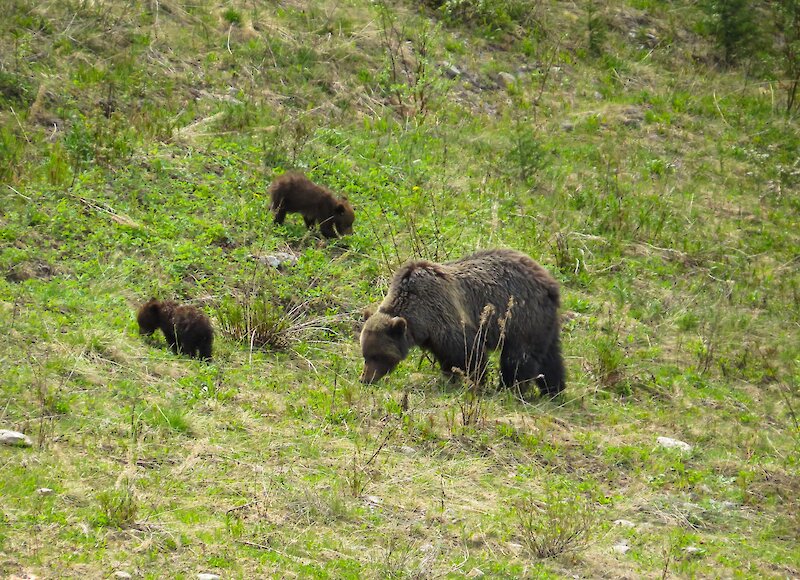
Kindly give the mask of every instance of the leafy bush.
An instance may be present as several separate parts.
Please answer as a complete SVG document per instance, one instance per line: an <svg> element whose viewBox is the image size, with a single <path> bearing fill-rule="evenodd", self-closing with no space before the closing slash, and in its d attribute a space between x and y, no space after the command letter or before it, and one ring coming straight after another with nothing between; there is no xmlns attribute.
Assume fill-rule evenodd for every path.
<svg viewBox="0 0 800 580"><path fill-rule="evenodd" d="M307 304L303 303L286 307L276 300L274 295L262 289L248 295L224 299L217 309L216 315L221 333L231 339L252 348L267 349L286 349L299 342L308 339L309 335L318 331L326 332L331 330L328 325L331 321L331 317L306 317Z"/></svg>
<svg viewBox="0 0 800 580"><path fill-rule="evenodd" d="M729 65L733 64L743 58L754 54L759 34L756 11L748 0L707 0L704 6L710 17L710 32L723 52L723 62Z"/></svg>
<svg viewBox="0 0 800 580"><path fill-rule="evenodd" d="M529 0L427 0L427 4L438 11L451 23L465 23L480 27L484 27L490 31L506 31L516 24L527 28L532 24L536 6L536 2Z"/></svg>
<svg viewBox="0 0 800 580"><path fill-rule="evenodd" d="M566 552L575 551L587 546L596 518L596 509L586 498L569 491L557 483L548 483L542 498L526 497L519 501L514 509L517 521L517 526L523 543L536 558L550 558Z"/></svg>
<svg viewBox="0 0 800 580"><path fill-rule="evenodd" d="M138 510L138 504L132 486L126 484L117 489L98 493L97 498L100 505L101 513L97 521L101 525L115 527L124 527L134 523Z"/></svg>

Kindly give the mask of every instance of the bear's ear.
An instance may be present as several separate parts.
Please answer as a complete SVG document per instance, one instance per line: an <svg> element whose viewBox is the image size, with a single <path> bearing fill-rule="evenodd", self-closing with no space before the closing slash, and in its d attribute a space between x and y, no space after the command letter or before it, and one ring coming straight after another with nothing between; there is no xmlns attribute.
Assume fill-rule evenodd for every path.
<svg viewBox="0 0 800 580"><path fill-rule="evenodd" d="M400 336L404 334L407 327L407 323L406 319L402 317L397 316L390 319L390 334L394 336Z"/></svg>
<svg viewBox="0 0 800 580"><path fill-rule="evenodd" d="M335 209L335 213L339 215L343 215L345 212L345 205L342 203L338 203Z"/></svg>
<svg viewBox="0 0 800 580"><path fill-rule="evenodd" d="M374 313L374 307L369 306L364 308L362 312L363 320L364 321L368 320Z"/></svg>

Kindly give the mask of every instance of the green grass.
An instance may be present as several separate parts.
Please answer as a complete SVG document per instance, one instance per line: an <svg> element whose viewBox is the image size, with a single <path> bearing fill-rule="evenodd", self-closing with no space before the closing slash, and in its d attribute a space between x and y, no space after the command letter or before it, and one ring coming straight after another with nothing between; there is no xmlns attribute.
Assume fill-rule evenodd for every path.
<svg viewBox="0 0 800 580"><path fill-rule="evenodd" d="M425 7L353 2L271 6L240 2L47 3L14 0L0 25L0 358L0 427L28 433L34 447L0 449L0 573L49 577L99 577L121 569L141 577L191 577L209 571L228 577L294 576L328 578L486 575L499 578L584 576L783 577L800 575L796 531L800 522L800 411L798 125L782 108L781 86L747 76L755 69L716 68L714 40L700 34L704 15L691 3L620 2L613 5L534 6L522 1L428 3ZM542 263L562 283L567 390L556 400L521 401L513 392L490 391L478 399L447 381L417 350L378 386L361 385L358 336L363 308L382 299L394 268L413 256L443 261L496 245L516 247ZM326 241L291 215L283 226L273 226L266 189L274 174L296 168L350 198L358 213L353 237ZM190 301L210 314L217 330L212 364L172 355L161 336L139 337L134 309L151 296ZM275 251L294 253L298 263L274 270L262 258ZM691 443L688 454L656 446L661 434ZM463 72L455 79L441 73L445 60ZM625 555L611 550L623 538L631 548ZM576 534L562 551L558 533ZM493 360L488 385L499 381ZM507 87L499 73L516 75Z"/></svg>

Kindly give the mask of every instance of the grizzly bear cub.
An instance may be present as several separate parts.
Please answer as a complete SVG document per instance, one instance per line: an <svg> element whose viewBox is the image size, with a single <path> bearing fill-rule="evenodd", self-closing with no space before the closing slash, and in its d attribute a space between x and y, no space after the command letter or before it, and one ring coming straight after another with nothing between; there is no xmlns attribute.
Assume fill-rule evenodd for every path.
<svg viewBox="0 0 800 580"><path fill-rule="evenodd" d="M140 334L149 335L160 328L173 352L187 354L193 357L210 360L212 354L213 330L209 319L200 309L190 305L180 305L173 301L162 301L152 298L141 306L137 314L137 319Z"/></svg>
<svg viewBox="0 0 800 580"><path fill-rule="evenodd" d="M394 369L407 355L411 347L418 346L432 353L448 376L465 375L479 383L484 377L487 361L487 351L500 350L501 381L506 387L519 384L525 387L535 380L541 394L552 396L564 389L565 372L561 355L558 309L560 300L558 283L538 264L525 254L509 249L484 250L456 261L440 264L422 260L409 262L395 273L387 295L374 314L368 317L361 332L360 341L365 365L361 380L367 383L375 382Z"/></svg>
<svg viewBox="0 0 800 580"><path fill-rule="evenodd" d="M270 208L275 212L274 223L282 224L287 213L299 213L303 216L306 226L311 229L318 222L321 233L328 238L352 234L352 227L355 217L353 208L345 196L337 199L334 193L325 187L315 184L304 175L297 172L290 172L282 175L273 181L269 189L271 200Z"/></svg>

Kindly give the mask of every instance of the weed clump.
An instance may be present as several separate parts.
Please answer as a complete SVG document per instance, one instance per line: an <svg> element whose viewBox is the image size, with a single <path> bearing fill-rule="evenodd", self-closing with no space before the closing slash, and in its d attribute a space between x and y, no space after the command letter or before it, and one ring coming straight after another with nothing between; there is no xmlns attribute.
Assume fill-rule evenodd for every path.
<svg viewBox="0 0 800 580"><path fill-rule="evenodd" d="M216 311L216 315L221 333L235 342L247 345L249 349L286 350L308 338L315 332L327 332L331 330L328 326L331 317L321 317L307 316L308 303L291 304L286 306L276 301L274 296L262 289L241 296L228 297L222 300Z"/></svg>
<svg viewBox="0 0 800 580"><path fill-rule="evenodd" d="M543 497L537 498L528 496L520 500L514 507L518 531L524 544L533 556L544 559L554 557L563 553L578 551L588 544L596 519L595 508L586 498L568 491L556 484L547 484Z"/></svg>
<svg viewBox="0 0 800 580"><path fill-rule="evenodd" d="M135 521L138 511L138 504L133 487L129 482L118 488L101 492L97 495L97 499L100 505L100 513L98 519L98 523L104 526L122 528L132 525Z"/></svg>

